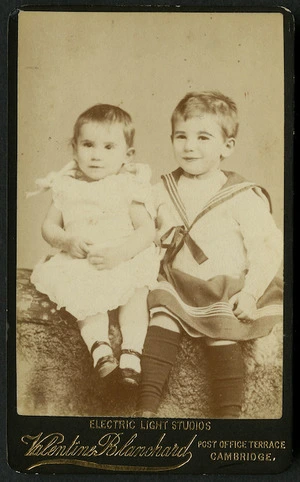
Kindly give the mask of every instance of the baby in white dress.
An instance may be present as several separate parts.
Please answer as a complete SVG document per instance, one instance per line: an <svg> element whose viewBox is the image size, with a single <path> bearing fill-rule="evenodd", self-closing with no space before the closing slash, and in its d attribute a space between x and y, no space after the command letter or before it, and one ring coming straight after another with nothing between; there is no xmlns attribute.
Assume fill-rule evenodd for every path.
<svg viewBox="0 0 300 482"><path fill-rule="evenodd" d="M53 200L42 226L42 235L51 246L60 249L57 254L39 263L33 270L31 281L40 292L48 294L49 298L77 318L81 335L91 353L95 367L101 377L106 377L119 366L122 382L131 385L138 385L140 376L140 358L148 324L147 295L149 289L155 284L159 267L159 261L154 242L155 232L150 180L151 172L147 165L129 163L133 155L134 129L131 118L126 112L113 105L99 104L90 108L80 115L75 124L72 142L74 161L57 173L52 173L41 183L52 190ZM109 342L109 322L108 311L119 308L119 323L122 336L121 354L119 364L114 355Z"/></svg>

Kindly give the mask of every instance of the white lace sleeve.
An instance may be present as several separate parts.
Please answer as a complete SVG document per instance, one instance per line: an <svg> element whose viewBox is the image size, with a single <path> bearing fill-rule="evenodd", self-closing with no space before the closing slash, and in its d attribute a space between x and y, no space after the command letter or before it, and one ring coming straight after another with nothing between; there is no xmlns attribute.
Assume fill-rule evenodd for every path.
<svg viewBox="0 0 300 482"><path fill-rule="evenodd" d="M162 205L166 204L165 189L162 181L159 182L152 186L152 192L155 208L157 212Z"/></svg>
<svg viewBox="0 0 300 482"><path fill-rule="evenodd" d="M126 186L128 197L130 202L135 202L144 204L146 209L152 218L155 218L156 212L152 192L152 187L150 183L151 175L151 170L149 166L145 164L135 164L129 166L134 166L133 170L129 170L126 166L127 173L126 174Z"/></svg>

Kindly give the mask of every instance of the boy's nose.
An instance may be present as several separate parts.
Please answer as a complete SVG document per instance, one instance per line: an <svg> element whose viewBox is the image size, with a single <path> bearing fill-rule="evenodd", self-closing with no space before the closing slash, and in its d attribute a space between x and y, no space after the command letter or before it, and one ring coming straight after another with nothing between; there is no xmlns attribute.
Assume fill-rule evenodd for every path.
<svg viewBox="0 0 300 482"><path fill-rule="evenodd" d="M193 139L186 139L186 141L184 147L185 151L189 151L194 150L195 146L195 140Z"/></svg>

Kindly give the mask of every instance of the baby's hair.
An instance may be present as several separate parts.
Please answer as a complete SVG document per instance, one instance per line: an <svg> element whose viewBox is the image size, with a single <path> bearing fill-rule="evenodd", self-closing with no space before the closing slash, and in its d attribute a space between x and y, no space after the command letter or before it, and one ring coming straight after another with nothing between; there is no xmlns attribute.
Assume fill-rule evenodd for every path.
<svg viewBox="0 0 300 482"><path fill-rule="evenodd" d="M129 148L133 147L135 130L133 124L131 117L127 112L116 106L107 104L96 104L85 111L79 116L74 126L73 133L72 144L76 145L80 130L83 125L89 122L112 124L118 123L123 125L124 136L126 141L126 143Z"/></svg>
<svg viewBox="0 0 300 482"><path fill-rule="evenodd" d="M185 95L185 97L179 102L174 111L171 118L172 130L172 134L173 136L175 123L180 118L184 120L191 118L203 113L216 115L224 136L225 138L236 137L238 132L238 128L237 107L233 100L217 91L206 91L202 92L191 92Z"/></svg>

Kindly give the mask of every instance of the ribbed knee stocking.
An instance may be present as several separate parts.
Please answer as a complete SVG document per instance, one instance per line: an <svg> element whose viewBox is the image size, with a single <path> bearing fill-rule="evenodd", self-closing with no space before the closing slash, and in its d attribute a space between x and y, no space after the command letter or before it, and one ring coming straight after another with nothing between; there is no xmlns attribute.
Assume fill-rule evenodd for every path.
<svg viewBox="0 0 300 482"><path fill-rule="evenodd" d="M138 412L149 411L156 413L159 406L163 389L176 358L181 338L181 334L173 331L162 328L158 326L150 326L145 340L141 362L142 373L142 377L137 408Z"/></svg>
<svg viewBox="0 0 300 482"><path fill-rule="evenodd" d="M210 373L213 400L214 416L221 418L238 418L241 410L244 385L244 363L240 344L236 343L225 345L217 345L207 346L207 354Z"/></svg>

